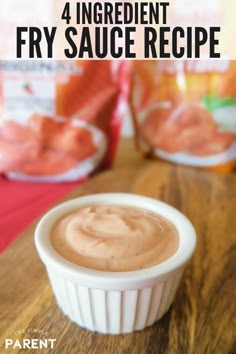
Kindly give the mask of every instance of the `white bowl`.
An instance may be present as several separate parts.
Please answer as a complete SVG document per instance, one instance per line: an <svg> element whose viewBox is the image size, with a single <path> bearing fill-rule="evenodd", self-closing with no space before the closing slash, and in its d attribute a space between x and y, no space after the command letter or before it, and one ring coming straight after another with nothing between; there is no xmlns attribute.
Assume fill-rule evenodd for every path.
<svg viewBox="0 0 236 354"><path fill-rule="evenodd" d="M57 302L63 313L80 326L90 330L108 334L115 334L128 333L139 330L151 325L163 316L168 310L174 299L183 271L195 248L196 242L195 230L189 220L182 214L172 207L162 202L149 198L137 195L121 193L110 193L108 194L98 194L80 197L66 202L52 209L40 220L35 232L35 244L41 259L45 265ZM79 207L91 205L102 205L123 205L143 208L163 216L172 222L177 229L179 236L179 247L176 253L165 261L155 266L141 270L125 272L107 272L88 269L69 262L57 253L53 247L50 240L51 229L58 219Z"/></svg>
<svg viewBox="0 0 236 354"><path fill-rule="evenodd" d="M93 155L77 163L77 165L65 172L52 175L42 176L44 175L29 175L19 172L8 172L7 175L8 178L14 180L36 182L68 182L78 180L84 178L96 169L102 160L106 152L107 144L107 140L105 134L101 130L94 126L88 123L78 119L74 119L71 124L71 127L82 127L88 130L92 134L93 142L98 150Z"/></svg>

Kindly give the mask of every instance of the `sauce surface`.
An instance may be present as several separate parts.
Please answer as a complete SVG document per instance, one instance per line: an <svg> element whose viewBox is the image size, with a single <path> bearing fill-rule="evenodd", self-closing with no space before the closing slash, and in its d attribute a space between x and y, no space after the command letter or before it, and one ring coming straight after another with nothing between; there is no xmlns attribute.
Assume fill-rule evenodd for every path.
<svg viewBox="0 0 236 354"><path fill-rule="evenodd" d="M179 239L177 231L173 224L163 217L144 209L127 206L103 205L92 206L79 208L71 213L66 215L57 221L52 231L51 240L53 246L60 255L71 262L90 269L106 271L132 271L150 267L158 264L164 261L170 257L177 251L179 244Z"/></svg>

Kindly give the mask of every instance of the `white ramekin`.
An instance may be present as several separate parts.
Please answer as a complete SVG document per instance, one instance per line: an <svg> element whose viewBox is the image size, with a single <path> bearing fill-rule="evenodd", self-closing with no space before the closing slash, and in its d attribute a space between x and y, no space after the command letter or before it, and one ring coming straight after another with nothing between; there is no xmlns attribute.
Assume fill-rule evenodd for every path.
<svg viewBox="0 0 236 354"><path fill-rule="evenodd" d="M35 233L35 244L40 257L46 267L48 274L57 302L63 313L80 326L93 331L108 334L115 334L128 333L139 330L151 325L163 316L167 311L172 303L185 266L194 251L196 243L196 235L193 226L185 216L172 207L162 202L142 196L122 193L110 193L108 194L98 194L80 197L63 203L49 211L38 223ZM155 266L142 270L126 272L107 272L91 270L72 263L60 256L53 248L50 239L51 229L55 222L64 215L80 206L106 204L132 206L144 208L167 218L175 225L179 234L179 247L176 253L167 260Z"/></svg>

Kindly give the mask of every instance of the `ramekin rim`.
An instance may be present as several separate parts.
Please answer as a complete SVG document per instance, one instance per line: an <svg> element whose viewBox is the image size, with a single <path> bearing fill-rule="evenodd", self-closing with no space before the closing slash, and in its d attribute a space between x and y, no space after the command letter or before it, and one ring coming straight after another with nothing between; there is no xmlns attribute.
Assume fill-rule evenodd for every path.
<svg viewBox="0 0 236 354"><path fill-rule="evenodd" d="M58 205L51 209L41 218L36 227L34 239L37 250L45 265L49 265L59 270L68 275L75 276L79 274L81 280L94 280L102 283L108 281L112 283L145 280L171 273L184 265L191 257L194 251L196 244L196 233L194 227L187 217L175 208L164 202L148 197L136 194L126 193L100 193L81 196L69 200ZM188 249L181 253L181 236L180 231L177 227L179 233L180 243L179 247L175 254L163 262L151 267L133 271L121 272L102 271L85 268L71 262L67 260L57 253L51 244L50 239L50 231L46 236L42 234L43 229L47 223L53 216L57 215L55 220L59 219L64 213L62 212L63 208L67 207L71 210L76 207L84 205L89 205L89 203L97 204L124 205L134 206L150 210L155 212L154 206L164 209L179 219L180 223L184 224L186 234L188 233L189 241ZM104 199L118 198L127 199L122 203L118 203L116 199L112 202L104 202ZM176 226L175 222L159 211L156 213L164 216ZM141 206L141 201L146 207L149 203L150 208Z"/></svg>

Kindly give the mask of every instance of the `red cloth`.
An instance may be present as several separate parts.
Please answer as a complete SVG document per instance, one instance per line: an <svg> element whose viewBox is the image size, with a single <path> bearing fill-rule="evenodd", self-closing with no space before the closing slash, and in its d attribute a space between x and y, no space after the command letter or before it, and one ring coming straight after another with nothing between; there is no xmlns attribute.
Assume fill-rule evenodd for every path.
<svg viewBox="0 0 236 354"><path fill-rule="evenodd" d="M57 201L80 184L82 182L65 183L57 184L41 183L17 182L8 180L0 176L0 253L18 237L27 227L32 222L49 208L53 206Z"/></svg>

